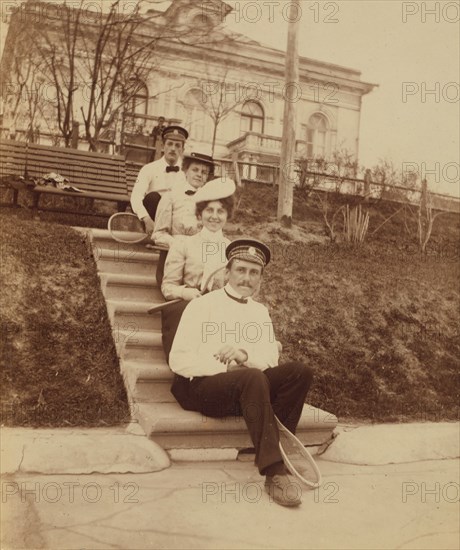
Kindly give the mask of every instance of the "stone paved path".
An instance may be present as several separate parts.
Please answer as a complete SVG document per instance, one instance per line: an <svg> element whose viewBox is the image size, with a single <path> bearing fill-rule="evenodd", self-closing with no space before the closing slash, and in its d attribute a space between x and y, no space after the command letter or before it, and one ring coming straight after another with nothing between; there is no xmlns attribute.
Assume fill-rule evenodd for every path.
<svg viewBox="0 0 460 550"><path fill-rule="evenodd" d="M459 460L439 460L377 466L356 466L319 460L325 482L319 490L303 492L303 504L298 509L285 509L272 502L263 490L263 478L258 475L252 463L234 462L177 463L168 469L152 474L35 475L18 474L4 478L2 484L2 516L3 548L91 549L224 548L355 549L455 549L459 547Z"/></svg>

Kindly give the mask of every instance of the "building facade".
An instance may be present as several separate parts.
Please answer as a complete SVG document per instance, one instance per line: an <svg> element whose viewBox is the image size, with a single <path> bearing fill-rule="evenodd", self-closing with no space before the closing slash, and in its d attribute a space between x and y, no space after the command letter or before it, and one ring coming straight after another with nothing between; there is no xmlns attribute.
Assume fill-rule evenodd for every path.
<svg viewBox="0 0 460 550"><path fill-rule="evenodd" d="M374 85L361 81L359 71L303 57L299 59L300 83L285 87L285 53L260 44L246 37L228 31L224 23L233 8L220 0L200 4L191 0L175 0L166 4L166 9L160 12L151 9L143 13L146 24L139 28L139 40L145 39L152 31L150 26L179 29L186 26L193 29L194 40L182 43L176 32L174 39L157 41L150 69L144 72L134 94L112 124L101 133L101 148L112 145L118 149L129 142L147 152L154 144L149 136L161 116L169 123L179 123L190 131L188 149L210 153L219 158L271 164L279 160L285 99L290 98L297 103L296 153L304 158L329 157L336 148L346 149L357 157L359 148L359 132L362 97L373 89ZM14 40L8 33L1 68L8 81L13 81L11 58ZM3 136L11 134L12 117L8 117L8 98L4 98ZM76 94L72 108L75 122L81 122L79 103L85 100L83 94ZM17 127L20 117L15 116L14 133L26 135L26 129ZM79 147L85 147L84 136L80 135ZM38 113L35 126L43 127ZM42 131L41 142L51 138ZM219 35L219 41L206 38Z"/></svg>

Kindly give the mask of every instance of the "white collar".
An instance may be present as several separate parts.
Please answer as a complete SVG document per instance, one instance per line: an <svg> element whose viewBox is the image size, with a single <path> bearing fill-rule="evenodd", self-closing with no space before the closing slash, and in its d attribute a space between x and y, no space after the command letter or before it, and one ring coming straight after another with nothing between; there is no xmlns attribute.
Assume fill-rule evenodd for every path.
<svg viewBox="0 0 460 550"><path fill-rule="evenodd" d="M191 185L186 181L184 185L183 191L185 192L188 191L193 191L194 193L197 192L198 189L194 187Z"/></svg>
<svg viewBox="0 0 460 550"><path fill-rule="evenodd" d="M225 291L230 295L236 298L241 299L248 299L251 297L244 297L234 290L230 283L227 283L224 288Z"/></svg>
<svg viewBox="0 0 460 550"><path fill-rule="evenodd" d="M164 154L159 160L155 162L161 162L164 166L164 168L170 166L165 159ZM172 166L177 166L179 167L179 171L181 171L181 164L182 158L180 157L179 156L178 163Z"/></svg>
<svg viewBox="0 0 460 550"><path fill-rule="evenodd" d="M218 232L213 232L209 230L203 226L200 232L201 236L202 237L204 241L213 242L223 242L225 239L221 228Z"/></svg>

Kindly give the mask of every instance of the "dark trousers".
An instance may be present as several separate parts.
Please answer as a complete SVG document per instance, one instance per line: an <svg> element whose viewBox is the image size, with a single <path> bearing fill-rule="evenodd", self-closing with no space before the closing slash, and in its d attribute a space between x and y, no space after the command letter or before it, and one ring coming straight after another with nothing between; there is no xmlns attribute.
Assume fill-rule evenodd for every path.
<svg viewBox="0 0 460 550"><path fill-rule="evenodd" d="M145 196L143 200L143 204L152 220L155 220L158 205L161 199L161 195L156 192L150 192ZM167 251L161 251L160 253L156 271L156 279L158 286L161 291L161 286L164 274L164 269L167 253Z"/></svg>
<svg viewBox="0 0 460 550"><path fill-rule="evenodd" d="M171 390L176 399L184 409L196 411L210 417L243 416L255 448L255 459L259 472L263 475L265 468L283 461L279 448L279 434L274 415L291 431L295 432L313 376L311 369L302 363L294 362L260 371L251 367L205 377L196 377L192 380L176 375Z"/></svg>
<svg viewBox="0 0 460 550"><path fill-rule="evenodd" d="M145 196L143 200L143 204L149 215L152 220L155 220L157 208L159 203L161 199L161 195L156 192L150 192Z"/></svg>
<svg viewBox="0 0 460 550"><path fill-rule="evenodd" d="M162 322L162 342L166 360L169 365L169 356L177 329L183 312L185 308L190 302L183 300L181 301L161 310Z"/></svg>
<svg viewBox="0 0 460 550"><path fill-rule="evenodd" d="M156 269L156 278L157 284L160 290L161 290L161 286L164 275L165 262L167 257L168 252L167 250L163 250L159 252L159 257Z"/></svg>

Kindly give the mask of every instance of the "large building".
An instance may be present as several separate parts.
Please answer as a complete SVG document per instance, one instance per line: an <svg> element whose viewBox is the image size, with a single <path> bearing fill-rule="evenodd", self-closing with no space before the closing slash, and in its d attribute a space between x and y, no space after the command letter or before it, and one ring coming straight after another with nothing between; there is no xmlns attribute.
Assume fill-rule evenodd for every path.
<svg viewBox="0 0 460 550"><path fill-rule="evenodd" d="M193 29L194 40L181 41L177 33L170 39L164 38L156 43L149 70L145 71L133 97L125 104L122 117L101 132L101 148L110 142L117 144L137 141L140 150L148 144L146 140L161 115L169 123L180 123L190 131L189 149L210 153L213 148L216 157L237 159L249 162L275 162L279 159L285 98L295 96L297 103L296 154L310 158L330 156L336 148L346 149L357 157L358 153L362 97L373 89L374 85L361 81L360 71L303 57L299 59L300 84L287 89L285 83L285 52L276 50L229 31L224 22L232 10L231 6L219 0L201 3L191 0L176 0L163 3L167 7L161 11L149 9L142 14L145 22L138 32L139 40L146 40L160 28L177 29L188 27ZM14 81L13 64L15 18L22 17L19 10L12 15L2 61L2 71L8 82ZM78 102L85 100L81 93L72 106L74 120L80 123L79 147L85 147L84 135L80 130L83 123ZM5 101L3 136L11 132L11 119L8 115L8 97ZM33 124L41 129L41 142L59 131L45 132L38 113ZM17 127L21 117L16 116L13 126L16 134L26 134L26 129ZM34 0L28 2L29 8L43 4ZM53 41L61 43L57 26ZM48 104L47 119L53 115Z"/></svg>

